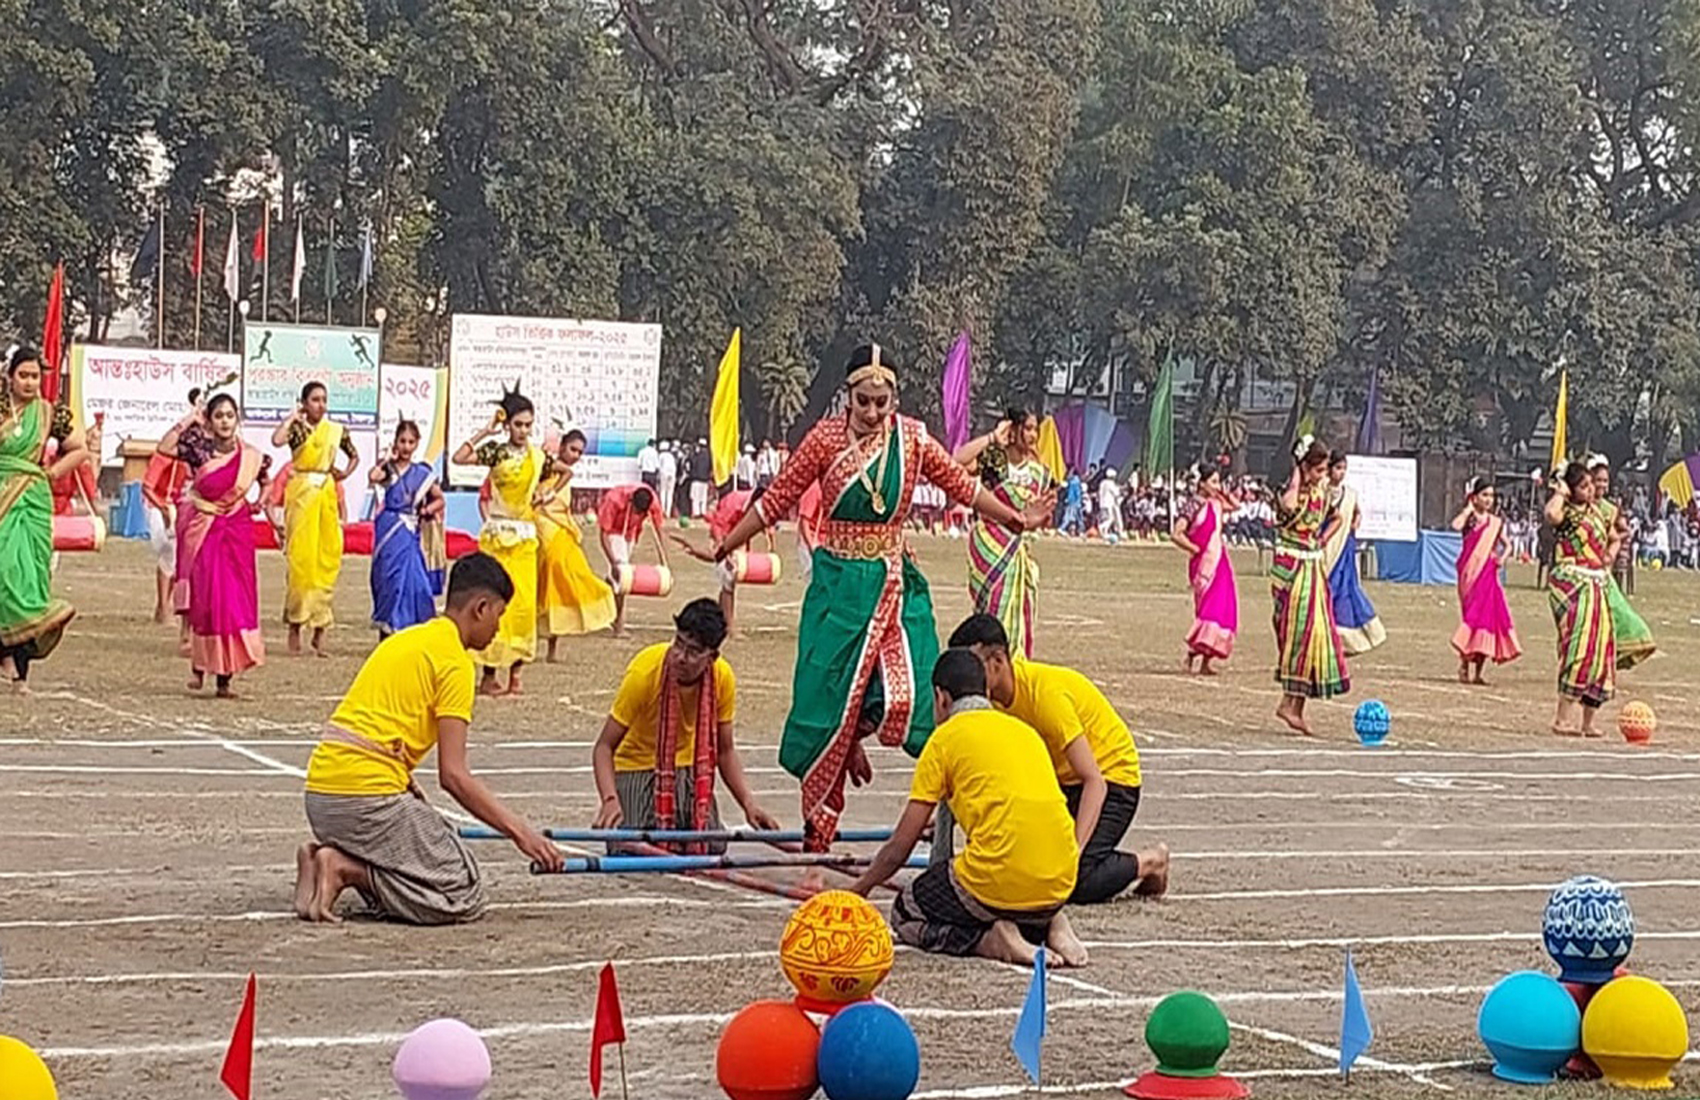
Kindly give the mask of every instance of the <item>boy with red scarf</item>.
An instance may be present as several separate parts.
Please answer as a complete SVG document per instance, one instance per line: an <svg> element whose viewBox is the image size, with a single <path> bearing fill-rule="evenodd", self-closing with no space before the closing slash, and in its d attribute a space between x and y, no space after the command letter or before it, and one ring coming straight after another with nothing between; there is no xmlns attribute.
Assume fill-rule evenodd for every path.
<svg viewBox="0 0 1700 1100"><path fill-rule="evenodd" d="M735 677L718 650L728 633L724 615L713 599L692 600L675 618L676 634L671 643L658 643L639 652L628 667L593 752L593 769L600 803L594 823L596 828L715 830L721 828L713 787L717 770L752 827L778 829L778 822L755 801L734 742Z"/></svg>

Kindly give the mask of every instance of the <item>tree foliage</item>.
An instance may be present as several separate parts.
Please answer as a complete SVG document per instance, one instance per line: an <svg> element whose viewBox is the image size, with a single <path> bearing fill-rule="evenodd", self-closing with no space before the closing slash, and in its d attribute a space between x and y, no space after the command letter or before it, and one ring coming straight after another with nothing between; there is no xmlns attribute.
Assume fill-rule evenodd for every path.
<svg viewBox="0 0 1700 1100"><path fill-rule="evenodd" d="M1356 399L1372 371L1407 433L1427 444L1517 451L1539 428L1561 362L1572 372L1572 438L1623 459L1644 446L1657 456L1700 435L1699 0L520 0L495 5L463 0L111 0L0 0L12 33L0 50L0 326L33 336L53 261L67 260L76 313L98 336L118 309L153 302L151 282L126 286L127 256L165 206L168 338L190 340L196 290L186 262L199 208L207 211L202 343L214 344L229 307L215 284L233 203L250 238L263 193L276 198L269 309L289 311L287 267L299 218L310 246L303 319L323 320L325 248L344 273L332 314L353 320L359 232L372 225L379 258L370 297L387 308L394 354L440 362L452 311L620 317L664 324L664 431L700 431L718 355L734 325L745 329L749 423L780 433L825 406L851 346L876 338L904 365L905 405L933 414L943 353L958 330L974 333L980 399L1037 402L1050 378L1149 380L1171 348L1202 365L1193 440L1243 448L1242 390L1250 374L1293 382L1292 424L1325 394Z"/></svg>

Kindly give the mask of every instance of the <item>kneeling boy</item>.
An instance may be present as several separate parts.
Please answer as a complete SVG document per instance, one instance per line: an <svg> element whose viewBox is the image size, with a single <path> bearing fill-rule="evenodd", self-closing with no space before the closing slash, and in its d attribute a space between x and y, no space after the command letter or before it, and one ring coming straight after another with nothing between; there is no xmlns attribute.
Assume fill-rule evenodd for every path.
<svg viewBox="0 0 1700 1100"><path fill-rule="evenodd" d="M676 634L671 643L657 643L637 653L626 671L593 752L593 769L600 802L595 828L715 830L721 827L712 785L717 770L751 826L763 829L779 828L777 821L762 808L751 793L734 740L735 678L729 665L718 653L727 632L726 618L714 600L696 599L675 617Z"/></svg>
<svg viewBox="0 0 1700 1100"><path fill-rule="evenodd" d="M1044 745L1032 730L1015 718L997 712L987 698L985 669L968 649L950 649L939 657L932 678L937 725L916 763L909 802L888 841L852 889L864 897L903 866L940 801L949 805L968 842L952 863L934 864L903 888L892 908L892 926L901 941L929 952L961 956L976 955L1029 966L1035 959L1034 943L1044 943L1065 966L1085 965L1088 955L1061 911L1074 889L1079 854L1066 801L1054 778Z"/></svg>
<svg viewBox="0 0 1700 1100"><path fill-rule="evenodd" d="M1117 848L1136 815L1141 793L1140 761L1131 733L1111 703L1086 676L1070 668L1011 658L1006 632L998 619L983 613L968 617L951 636L950 645L969 647L985 663L989 697L998 708L1036 729L1044 742L1070 809L1083 827L1090 818L1089 837L1082 845L1078 880L1072 903L1087 904L1108 901L1131 886L1141 895L1158 896L1167 890L1169 854L1166 844L1133 854ZM1079 766L1076 750L1082 743L1089 747L1106 790L1100 797L1092 775Z"/></svg>
<svg viewBox="0 0 1700 1100"><path fill-rule="evenodd" d="M456 562L450 576L444 614L389 636L373 650L329 721L311 758L306 781L305 810L316 841L300 847L294 905L297 916L310 921L337 921L333 908L341 893L352 886L383 917L414 924L448 924L477 918L486 905L479 868L455 827L425 802L411 774L435 745L440 786L467 811L510 838L524 855L552 871L560 869L563 855L551 842L508 809L469 769L466 740L474 699L475 673L470 652L489 645L514 586L497 560L478 552Z"/></svg>

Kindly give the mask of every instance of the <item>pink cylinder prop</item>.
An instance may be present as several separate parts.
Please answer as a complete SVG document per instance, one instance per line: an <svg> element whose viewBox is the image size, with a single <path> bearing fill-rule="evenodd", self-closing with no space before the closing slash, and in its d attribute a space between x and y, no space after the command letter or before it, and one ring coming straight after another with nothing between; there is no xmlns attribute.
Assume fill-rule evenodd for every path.
<svg viewBox="0 0 1700 1100"><path fill-rule="evenodd" d="M91 515L54 515L52 519L53 547L56 552L99 552L103 547L107 532L105 523L100 517Z"/></svg>
<svg viewBox="0 0 1700 1100"><path fill-rule="evenodd" d="M615 578L617 591L624 596L667 597L672 590L673 580L670 569L666 566L642 564L638 565L624 564L618 567Z"/></svg>
<svg viewBox="0 0 1700 1100"><path fill-rule="evenodd" d="M740 584L763 585L777 584L782 578L782 567L780 555L774 553L741 551L732 554L732 565L736 581Z"/></svg>

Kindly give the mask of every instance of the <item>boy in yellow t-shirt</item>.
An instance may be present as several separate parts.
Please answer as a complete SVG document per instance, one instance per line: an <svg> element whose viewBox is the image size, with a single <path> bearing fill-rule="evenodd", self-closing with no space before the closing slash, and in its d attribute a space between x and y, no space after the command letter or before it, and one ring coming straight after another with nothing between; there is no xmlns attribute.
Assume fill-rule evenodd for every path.
<svg viewBox="0 0 1700 1100"><path fill-rule="evenodd" d="M992 708L983 664L970 650L955 648L940 655L932 676L936 727L917 761L908 803L890 838L852 889L864 897L904 865L939 802L947 803L968 839L953 862L934 864L904 887L892 907L892 924L899 940L929 952L961 956L974 955L1031 966L1037 942L1046 945L1063 966L1084 966L1088 956L1061 909L1075 889L1079 853L1067 804L1053 778L1045 747L1029 726Z"/></svg>
<svg viewBox="0 0 1700 1100"><path fill-rule="evenodd" d="M411 774L435 746L440 786L472 814L512 839L523 854L552 871L561 868L562 854L552 843L507 808L469 769L467 740L476 676L470 652L490 644L514 586L498 560L478 552L456 562L450 575L444 615L388 636L370 654L326 726L308 764L305 810L316 841L300 846L294 904L297 915L308 921L337 921L333 906L344 890L354 887L380 916L415 924L443 924L475 919L486 905L478 866L454 827L426 803Z"/></svg>
<svg viewBox="0 0 1700 1100"><path fill-rule="evenodd" d="M778 829L778 822L759 805L751 793L734 740L735 677L718 650L728 633L725 615L713 599L692 600L675 618L676 633L672 642L655 644L639 652L629 664L593 752L593 772L601 800L594 824L596 828L719 830L719 811L712 790L717 770L752 827Z"/></svg>
<svg viewBox="0 0 1700 1100"><path fill-rule="evenodd" d="M1140 760L1132 735L1112 704L1087 677L1074 669L1011 657L1006 632L997 617L977 613L964 621L951 636L950 645L970 648L985 664L990 698L997 707L1036 729L1045 743L1071 812L1089 836L1082 843L1078 883L1071 902L1085 905L1109 900L1131 887L1140 895L1159 896L1168 890L1169 850L1164 843L1132 854L1118 849L1137 812L1141 793ZM1081 744L1088 746L1096 768L1081 767L1077 753ZM1097 791L1099 775L1104 793Z"/></svg>

